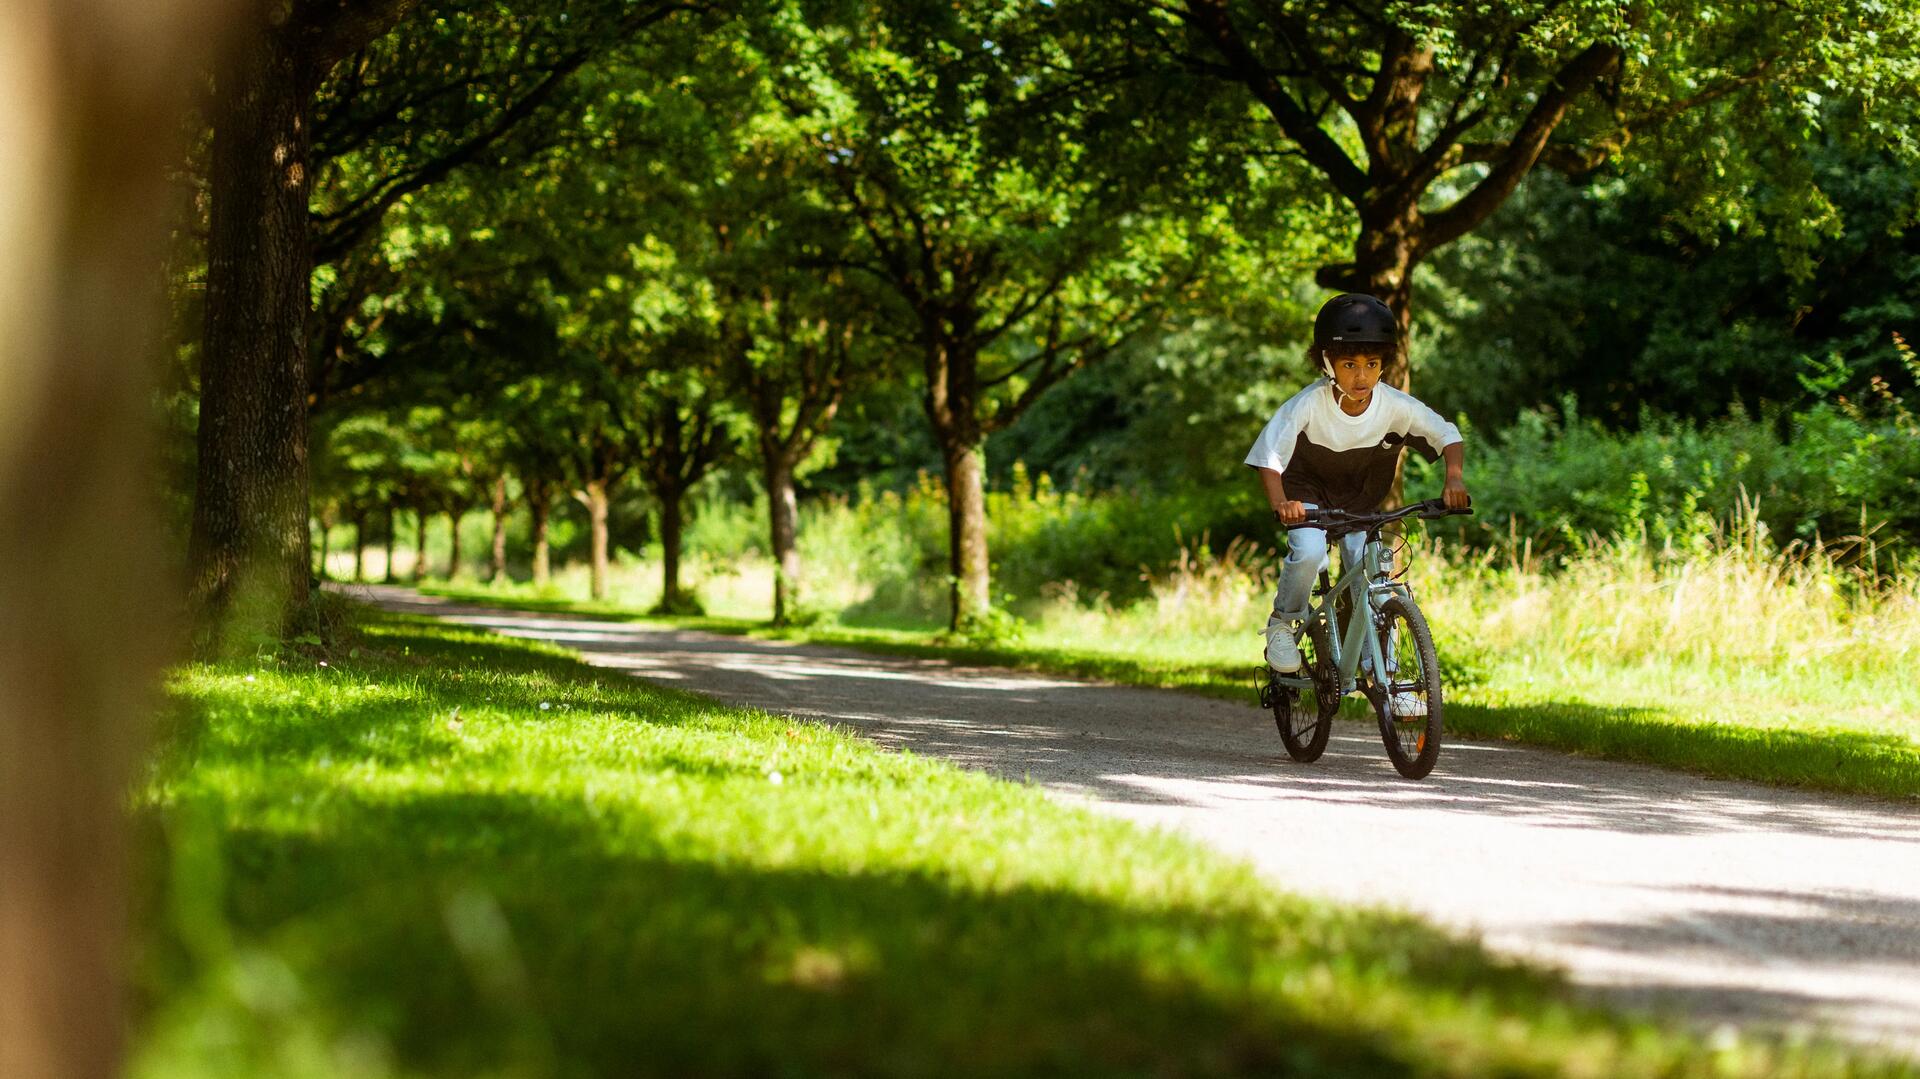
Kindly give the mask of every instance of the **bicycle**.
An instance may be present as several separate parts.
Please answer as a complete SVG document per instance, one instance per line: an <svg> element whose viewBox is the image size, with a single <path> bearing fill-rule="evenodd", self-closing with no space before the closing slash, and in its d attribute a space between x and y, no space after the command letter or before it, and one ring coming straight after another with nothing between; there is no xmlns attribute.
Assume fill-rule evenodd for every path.
<svg viewBox="0 0 1920 1079"><path fill-rule="evenodd" d="M1470 509L1452 510L1436 499L1377 514L1353 514L1335 509L1310 511L1305 522L1288 528L1323 528L1332 548L1336 539L1361 531L1366 535L1362 557L1348 567L1343 556L1340 578L1330 586L1325 568L1320 571L1301 638L1302 672L1285 675L1264 667L1267 676L1260 692L1261 707L1272 709L1281 739L1292 759L1309 764L1323 755L1341 700L1357 690L1367 697L1377 716L1387 755L1401 777L1422 779L1434 769L1440 751L1443 725L1443 697L1438 663L1429 628L1407 585L1390 572L1380 529L1393 522L1416 516L1427 519L1472 513ZM1405 693L1425 704L1424 716L1393 715L1394 695ZM1310 688L1316 704L1310 713L1301 695ZM1353 611L1366 611L1367 618L1351 618Z"/></svg>

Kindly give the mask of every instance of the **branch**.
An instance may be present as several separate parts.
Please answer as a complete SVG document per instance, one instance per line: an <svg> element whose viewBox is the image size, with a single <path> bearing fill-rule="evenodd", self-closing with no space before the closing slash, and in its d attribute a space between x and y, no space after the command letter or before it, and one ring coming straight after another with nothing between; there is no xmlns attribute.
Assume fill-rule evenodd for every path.
<svg viewBox="0 0 1920 1079"><path fill-rule="evenodd" d="M1323 91L1365 130L1366 126L1359 111L1360 106L1348 93L1332 69L1320 62L1321 58L1311 47L1308 29L1282 10L1269 10L1268 19L1278 32L1285 47L1295 60ZM1383 58L1382 71L1387 66Z"/></svg>
<svg viewBox="0 0 1920 1079"><path fill-rule="evenodd" d="M492 125L417 169L373 188L337 212L315 215L315 223L332 223L330 228L314 242L314 265L326 265L352 248L405 196L439 181L461 165L473 160L539 107L555 91L560 83L590 57L588 50L578 50L562 59L533 90L507 108Z"/></svg>
<svg viewBox="0 0 1920 1079"><path fill-rule="evenodd" d="M1686 112L1724 97L1765 79L1780 56L1777 51L1761 57L1748 71L1724 80L1697 93L1622 122L1620 126L1623 135L1656 127Z"/></svg>
<svg viewBox="0 0 1920 1079"><path fill-rule="evenodd" d="M405 196L445 178L458 167L473 160L540 107L570 75L594 56L601 42L563 55L532 90L508 107L493 124L446 153L411 172L375 187L338 211L315 216L318 223L335 223L314 241L313 256L315 266L331 263L353 247ZM680 11L696 9L695 4L675 3L648 9L624 19L613 40L621 40ZM397 3L409 3L413 0L390 0Z"/></svg>
<svg viewBox="0 0 1920 1079"><path fill-rule="evenodd" d="M1365 200L1370 184L1367 176L1327 134L1252 53L1230 19L1223 0L1187 0L1181 17L1208 37L1233 71L1236 79L1248 87L1279 124L1284 134L1300 145L1308 160L1328 177L1337 192L1357 206Z"/></svg>
<svg viewBox="0 0 1920 1079"><path fill-rule="evenodd" d="M301 44L309 62L308 75L317 85L342 59L360 51L385 34L418 4L420 0L298 0L289 22L289 29Z"/></svg>
<svg viewBox="0 0 1920 1079"><path fill-rule="evenodd" d="M897 289L917 313L925 304L925 294L915 283L904 252L884 235L874 219L871 207L859 194L858 180L847 167L841 166L832 171L854 211L856 218L867 235L886 270L885 274L876 274L883 282ZM853 268L871 270L869 266L862 263L854 263Z"/></svg>
<svg viewBox="0 0 1920 1079"><path fill-rule="evenodd" d="M883 208L892 219L896 230L903 229L902 218L906 223L905 228L912 232L920 270L920 291L924 294L939 293L941 280L935 245L929 235L924 217L889 185L878 169L863 170L885 197Z"/></svg>
<svg viewBox="0 0 1920 1079"><path fill-rule="evenodd" d="M1486 177L1452 205L1427 217L1417 241L1421 253L1433 250L1472 230L1506 199L1538 159L1552 133L1570 107L1574 99L1620 62L1621 52L1617 46L1595 42L1569 61L1553 78Z"/></svg>
<svg viewBox="0 0 1920 1079"><path fill-rule="evenodd" d="M1043 286L1031 293L1024 293L997 324L979 328L970 337L971 344L976 349L985 347L1012 326L1023 320L1057 294L1073 271L1091 254L1094 244L1088 241L1070 256L1062 260L1055 273Z"/></svg>
<svg viewBox="0 0 1920 1079"><path fill-rule="evenodd" d="M1380 62L1367 98L1349 110L1360 130L1363 143L1374 160L1385 160L1386 154L1379 146L1381 138L1381 120L1387 107L1398 68L1415 46L1413 38L1398 27L1389 26L1384 29L1384 38L1380 51Z"/></svg>
<svg viewBox="0 0 1920 1079"><path fill-rule="evenodd" d="M1757 60L1752 68L1688 97L1619 121L1612 132L1583 145L1549 143L1540 150L1536 163L1576 180L1591 173L1624 148L1636 134L1652 130L1686 112L1730 95L1763 80L1779 57L1776 53ZM1440 163L1436 173L1469 163L1484 163L1502 160L1511 152L1512 143L1462 143Z"/></svg>
<svg viewBox="0 0 1920 1079"><path fill-rule="evenodd" d="M982 430L989 432L1004 429L1020 416L1048 389L1074 371L1106 358L1144 330L1164 304L1163 300L1144 300L1135 310L1105 324L1125 326L1118 334L1101 344L1097 330L1070 340L1060 341L1058 306L1049 326L1048 342L1035 357L1023 362L1017 370L1032 367L1037 359L1045 362L1041 371L1008 406L997 411L982 424ZM1196 260L1179 279L1164 280L1159 287L1142 290L1143 296L1166 297L1176 295L1200 275L1202 265ZM1063 363L1052 362L1060 357L1071 355L1071 359ZM1005 381L1009 373L985 385Z"/></svg>
<svg viewBox="0 0 1920 1079"><path fill-rule="evenodd" d="M351 118L350 100L358 91L341 96L342 108L323 117L325 122L316 127L312 155L315 168L360 146L387 125L396 122L403 111L420 107L447 95L462 92L471 87L496 85L510 73L498 72L470 75L435 87L422 93L400 96L372 115L356 119Z"/></svg>

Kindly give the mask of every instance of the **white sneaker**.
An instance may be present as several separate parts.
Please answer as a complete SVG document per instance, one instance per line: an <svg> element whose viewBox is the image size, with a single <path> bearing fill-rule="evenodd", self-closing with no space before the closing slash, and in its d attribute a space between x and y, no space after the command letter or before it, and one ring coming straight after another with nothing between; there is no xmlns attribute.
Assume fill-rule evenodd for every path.
<svg viewBox="0 0 1920 1079"><path fill-rule="evenodd" d="M1398 718L1414 718L1425 717L1428 713L1427 703L1423 697L1409 691L1402 691L1393 694L1389 702L1391 714Z"/></svg>
<svg viewBox="0 0 1920 1079"><path fill-rule="evenodd" d="M1301 659L1291 624L1285 620L1269 624L1262 632L1267 638L1265 657L1268 664L1274 671L1281 673L1291 673L1300 669Z"/></svg>

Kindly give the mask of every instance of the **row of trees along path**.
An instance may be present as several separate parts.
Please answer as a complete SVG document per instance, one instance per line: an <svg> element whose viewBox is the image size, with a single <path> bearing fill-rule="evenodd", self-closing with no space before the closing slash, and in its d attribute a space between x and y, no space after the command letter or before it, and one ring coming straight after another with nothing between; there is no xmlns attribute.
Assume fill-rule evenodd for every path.
<svg viewBox="0 0 1920 1079"><path fill-rule="evenodd" d="M1861 137L1899 141L1911 100L1913 17L1860 2L1656 6L1606 2L1419 8L1367 3L1296 9L1213 0L1067 1L1010 22L994 5L913 0L792 0L738 11L695 4L578 3L516 8L393 0L295 0L262 7L213 80L198 462L190 559L202 627L219 627L246 586L269 592L280 620L302 606L308 585L308 409L364 408L405 371L488 371L483 393L446 378L450 415L513 417L479 472L517 471L536 505L564 486L586 500L601 553L611 493L637 473L661 502L664 534L676 531L681 500L736 438L758 447L782 589L793 582L793 480L857 376L911 378L942 457L950 509L953 624L981 617L990 602L981 447L1061 380L1131 345L1147 346L1172 315L1203 309L1228 318L1264 277L1258 255L1304 233L1328 237L1315 277L1322 286L1382 294L1410 328L1413 272L1426 256L1478 227L1536 167L1586 176L1605 163L1673 175L1701 206L1748 207L1763 175L1766 206L1786 217L1824 204L1812 177L1781 164L1792 133L1821 122L1823 94L1876 113ZM1404 353L1389 376L1409 384Z"/></svg>

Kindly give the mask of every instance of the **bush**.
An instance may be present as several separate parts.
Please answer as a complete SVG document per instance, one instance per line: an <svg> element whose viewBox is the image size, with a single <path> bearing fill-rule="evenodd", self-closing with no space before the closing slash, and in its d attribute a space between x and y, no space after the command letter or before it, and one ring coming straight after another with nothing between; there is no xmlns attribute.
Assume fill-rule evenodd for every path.
<svg viewBox="0 0 1920 1079"><path fill-rule="evenodd" d="M1776 538L1827 542L1869 534L1881 548L1910 549L1920 537L1920 431L1900 400L1890 394L1873 411L1842 400L1787 415L1751 417L1738 409L1722 420L1701 425L1644 415L1637 431L1609 431L1565 400L1557 412L1529 411L1507 430L1484 439L1470 434L1468 484L1475 498L1476 516L1441 528L1468 545L1523 548L1534 554L1566 556L1614 539L1640 541L1661 552L1698 552L1710 531L1739 517L1749 505ZM1410 458L1407 469L1409 490L1438 486L1441 466Z"/></svg>
<svg viewBox="0 0 1920 1079"><path fill-rule="evenodd" d="M1124 603L1147 597L1151 588L1146 570L1175 560L1193 536L1222 536L1217 552L1223 552L1236 536L1254 536L1269 545L1274 533L1257 489L1176 494L1092 494L1058 490L1047 476L1032 478L1016 465L1010 490L987 492L987 510L994 589L1017 606L1032 604L1049 588L1070 587L1082 595ZM948 522L944 491L939 481L924 474L906 492L874 491L864 486L854 499L831 498L808 503L802 510L800 542L810 593L830 609L836 596L858 616L891 616L925 621L945 618L949 596Z"/></svg>
<svg viewBox="0 0 1920 1079"><path fill-rule="evenodd" d="M1646 415L1632 431L1609 430L1567 398L1557 409L1527 412L1509 429L1487 436L1469 430L1468 479L1477 515L1429 523L1424 530L1458 548L1485 551L1519 566L1563 565L1600 551L1674 563L1702 557L1730 527L1763 532L1774 546L1817 548L1872 573L1891 573L1920 539L1920 425L1901 396L1879 382L1873 401L1836 399L1796 412L1751 416L1741 411L1705 424ZM1237 484L1169 492L1067 490L1015 463L1006 488L987 492L987 510L994 591L1013 612L1028 618L1066 594L1082 605L1122 609L1149 599L1161 606L1171 582L1199 580L1206 564L1230 564L1243 577L1271 569L1282 542L1252 476ZM904 491L876 491L864 484L853 497L803 503L800 539L810 604L868 621L944 622L950 591L945 494L939 480L924 473ZM1443 466L1408 457L1405 494L1409 501L1438 495ZM710 507L702 519L746 532L745 507Z"/></svg>

